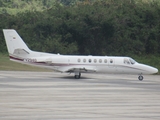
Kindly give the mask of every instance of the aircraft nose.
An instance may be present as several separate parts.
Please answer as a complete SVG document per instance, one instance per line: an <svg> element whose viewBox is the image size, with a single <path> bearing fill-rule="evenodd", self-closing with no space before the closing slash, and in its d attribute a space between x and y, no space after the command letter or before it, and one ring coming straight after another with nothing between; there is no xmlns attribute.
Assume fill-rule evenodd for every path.
<svg viewBox="0 0 160 120"><path fill-rule="evenodd" d="M153 68L152 72L153 70L153 74L158 73L158 69L157 68Z"/></svg>
<svg viewBox="0 0 160 120"><path fill-rule="evenodd" d="M152 74L158 73L158 69L153 67L150 67L149 73L150 72Z"/></svg>
<svg viewBox="0 0 160 120"><path fill-rule="evenodd" d="M158 69L151 66L145 65L143 63L142 67L146 72L146 74L153 74L158 73ZM145 72L144 73L145 75Z"/></svg>

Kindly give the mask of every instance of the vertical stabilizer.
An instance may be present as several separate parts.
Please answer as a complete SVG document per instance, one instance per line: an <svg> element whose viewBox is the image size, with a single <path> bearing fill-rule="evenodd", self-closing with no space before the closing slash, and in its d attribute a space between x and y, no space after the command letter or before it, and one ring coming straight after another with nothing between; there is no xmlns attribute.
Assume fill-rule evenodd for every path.
<svg viewBox="0 0 160 120"><path fill-rule="evenodd" d="M27 46L22 39L15 30L11 29L3 29L3 31L5 39L7 46L7 47L9 54L29 54L31 51Z"/></svg>

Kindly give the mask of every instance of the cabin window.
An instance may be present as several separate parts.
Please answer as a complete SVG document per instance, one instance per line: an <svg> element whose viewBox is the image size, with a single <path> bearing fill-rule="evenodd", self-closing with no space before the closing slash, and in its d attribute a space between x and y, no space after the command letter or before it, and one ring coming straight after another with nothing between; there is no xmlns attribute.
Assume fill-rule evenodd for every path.
<svg viewBox="0 0 160 120"><path fill-rule="evenodd" d="M97 59L94 59L94 63L98 62L97 61Z"/></svg>
<svg viewBox="0 0 160 120"><path fill-rule="evenodd" d="M104 63L107 63L107 59L106 60L105 58Z"/></svg>
<svg viewBox="0 0 160 120"><path fill-rule="evenodd" d="M83 62L86 62L86 59L83 59Z"/></svg>
<svg viewBox="0 0 160 120"><path fill-rule="evenodd" d="M82 60L78 59L78 63L79 62Z"/></svg>
<svg viewBox="0 0 160 120"><path fill-rule="evenodd" d="M99 59L99 63L102 63L102 59Z"/></svg>
<svg viewBox="0 0 160 120"><path fill-rule="evenodd" d="M91 59L87 60L90 62L88 63L91 63Z"/></svg>
<svg viewBox="0 0 160 120"><path fill-rule="evenodd" d="M114 60L110 59L110 63L113 63L113 61Z"/></svg>

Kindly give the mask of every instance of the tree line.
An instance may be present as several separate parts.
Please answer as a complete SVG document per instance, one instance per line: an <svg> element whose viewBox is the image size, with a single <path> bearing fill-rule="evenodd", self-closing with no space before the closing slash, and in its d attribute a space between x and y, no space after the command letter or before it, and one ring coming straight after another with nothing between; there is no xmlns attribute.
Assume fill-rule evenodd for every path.
<svg viewBox="0 0 160 120"><path fill-rule="evenodd" d="M18 13L15 15L11 15L7 13L0 13L0 29L15 29L21 36L30 48L34 50L47 52L54 53L66 54L101 55L142 55L153 54L155 55L160 54L160 14L160 5L158 1L147 2L143 2L142 0L97 0L99 1L89 2L84 1L82 2L78 2L73 5L62 5L58 3L54 5L54 7L41 11L26 11L22 13ZM0 52L6 53L6 47L3 35L1 30L0 35Z"/></svg>

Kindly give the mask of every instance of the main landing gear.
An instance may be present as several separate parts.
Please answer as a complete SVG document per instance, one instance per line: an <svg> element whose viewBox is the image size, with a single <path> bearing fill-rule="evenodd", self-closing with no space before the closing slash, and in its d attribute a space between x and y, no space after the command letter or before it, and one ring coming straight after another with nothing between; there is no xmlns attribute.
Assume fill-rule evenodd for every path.
<svg viewBox="0 0 160 120"><path fill-rule="evenodd" d="M137 78L141 81L143 80L143 76L141 75Z"/></svg>
<svg viewBox="0 0 160 120"><path fill-rule="evenodd" d="M78 73L75 73L75 79L79 79L81 77L81 73L80 72L76 72Z"/></svg>

